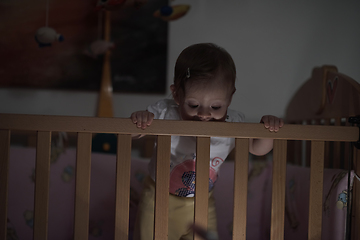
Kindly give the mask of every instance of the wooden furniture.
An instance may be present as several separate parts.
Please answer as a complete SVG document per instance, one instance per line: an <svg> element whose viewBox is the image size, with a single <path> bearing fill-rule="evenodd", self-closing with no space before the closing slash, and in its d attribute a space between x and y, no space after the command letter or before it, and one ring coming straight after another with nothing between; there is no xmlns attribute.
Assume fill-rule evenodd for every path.
<svg viewBox="0 0 360 240"><path fill-rule="evenodd" d="M75 207L74 239L88 239L90 171L91 157L91 143L92 133L108 133L117 134L116 202L115 227L115 239L128 239L128 221L130 190L130 182L129 171L131 159L131 134L145 134L157 136L157 155L155 223L154 239L167 239L167 219L170 143L170 135L197 136L197 163L195 207L195 224L202 226L207 225L209 162L209 141L212 136L236 138L235 157L234 202L233 239L246 240L246 218L248 166L248 138L274 138L273 163L271 240L284 240L285 194L285 183L287 154L291 151L287 149L288 142L297 141L309 141L311 148L309 161L311 166L309 224L308 239L321 239L323 170L327 147L326 143L330 141L349 143L359 141L359 128L355 126L343 126L337 123L331 126L300 124L301 120L313 119L322 121L322 117L317 117L319 112L325 116L328 111L326 97L335 103L337 98L342 99L342 111L351 115L357 111L343 111L348 105L358 109L360 92L355 90L349 94L349 90L343 93L341 81L350 79L331 71L326 72L325 82L331 76L337 76L337 89L334 96L325 97L325 103L317 97L309 95L302 90L308 87L308 81L294 97L289 106L286 119L297 124L287 124L277 133L272 133L264 129L263 125L258 123L240 123L204 122L154 120L152 127L145 130L138 130L129 119L98 117L44 116L38 115L0 114L0 238L6 238L7 214L7 194L10 140L12 131L36 131L37 139L34 226L34 239L47 239L47 228L49 185L49 165L51 138L52 132L68 132L77 134L76 198ZM352 202L352 226L359 226L360 209L359 182L355 182ZM359 176L359 152L354 148L352 159L352 167ZM359 228L352 227L352 239L359 239ZM321 103L320 108L311 103L307 102L308 98ZM313 95L324 90L320 87L315 90L310 87ZM315 69L312 78L319 79L317 74L321 70ZM327 116L348 117L344 115L331 115L335 112L329 112ZM300 108L295 102L305 106L298 115ZM351 82L358 90L359 86L353 79ZM296 100L304 95L306 100ZM310 108L312 113L306 113ZM351 100L346 97L352 95ZM354 105L347 101L354 101Z"/></svg>
<svg viewBox="0 0 360 240"><path fill-rule="evenodd" d="M360 84L350 77L338 72L338 69L334 66L325 66L314 68L310 77L295 94L288 105L286 112L286 117L287 123L294 124L313 125L342 126L359 125L359 118L348 119L351 117L360 117ZM333 168L349 170L353 170L357 176L360 176L360 150L348 142L343 142L334 140L325 142L324 161L320 163L326 168ZM306 166L312 166L311 157L311 149L314 148L309 141L288 141L289 148L288 155L288 159L293 161L294 164ZM351 220L352 230L351 239L360 239L360 233L355 229L360 225L360 221L359 217L360 213L360 182L355 179L351 199L352 203L351 210Z"/></svg>

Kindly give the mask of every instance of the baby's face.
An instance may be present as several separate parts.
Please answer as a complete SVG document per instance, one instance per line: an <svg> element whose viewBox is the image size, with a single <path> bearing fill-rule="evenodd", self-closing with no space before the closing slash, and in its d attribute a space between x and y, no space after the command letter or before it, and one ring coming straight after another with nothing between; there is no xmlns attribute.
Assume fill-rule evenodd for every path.
<svg viewBox="0 0 360 240"><path fill-rule="evenodd" d="M220 80L222 79L217 78L207 81L203 81L185 84L185 92L184 96L180 98L178 103L180 109L180 113L183 120L210 121L225 121L227 114L227 109L231 102L233 91L229 86L229 85Z"/></svg>

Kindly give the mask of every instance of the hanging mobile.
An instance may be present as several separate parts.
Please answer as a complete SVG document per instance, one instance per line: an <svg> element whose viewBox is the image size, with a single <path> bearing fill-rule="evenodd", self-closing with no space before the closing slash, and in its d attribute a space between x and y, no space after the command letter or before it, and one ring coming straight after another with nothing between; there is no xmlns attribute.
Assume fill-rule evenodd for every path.
<svg viewBox="0 0 360 240"><path fill-rule="evenodd" d="M85 55L95 59L97 58L97 56L105 54L108 50L111 50L115 48L115 44L114 43L109 41L110 40L103 39L102 34L103 31L102 26L104 24L102 21L104 17L103 15L106 11L99 11L98 14L98 35L97 40L93 41L90 45L85 48L83 52Z"/></svg>
<svg viewBox="0 0 360 240"><path fill-rule="evenodd" d="M60 34L59 34L52 28L48 27L49 4L49 0L46 0L46 22L45 27L42 27L37 30L35 35L35 39L39 46L40 47L42 47L51 46L52 42L57 41L61 42L64 41L64 37Z"/></svg>

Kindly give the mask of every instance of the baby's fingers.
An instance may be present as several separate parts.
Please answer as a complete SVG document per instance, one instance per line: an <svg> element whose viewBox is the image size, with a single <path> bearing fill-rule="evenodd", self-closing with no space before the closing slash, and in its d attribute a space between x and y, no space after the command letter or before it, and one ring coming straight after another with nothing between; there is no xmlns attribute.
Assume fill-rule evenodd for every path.
<svg viewBox="0 0 360 240"><path fill-rule="evenodd" d="M149 112L145 112L147 113L144 113L143 117L142 126L140 126L144 129L149 126L150 126L154 118L154 114Z"/></svg>
<svg viewBox="0 0 360 240"><path fill-rule="evenodd" d="M279 128L283 127L284 125L284 120L281 118L279 118Z"/></svg>
<svg viewBox="0 0 360 240"><path fill-rule="evenodd" d="M130 118L135 125L137 123L136 112L135 112L131 114Z"/></svg>
<svg viewBox="0 0 360 240"><path fill-rule="evenodd" d="M274 132L278 132L280 128L284 125L284 123L283 119L275 117L274 116L274 121L273 130ZM271 128L271 126L269 127ZM271 129L269 130L271 131Z"/></svg>
<svg viewBox="0 0 360 240"><path fill-rule="evenodd" d="M131 116L131 118L134 124L136 124L138 128L140 128L144 129L150 125L152 123L154 116L152 113L145 111L140 111L133 113Z"/></svg>
<svg viewBox="0 0 360 240"><path fill-rule="evenodd" d="M132 112L130 119L131 117L131 119L134 124L141 123L142 120L140 112L134 112L133 114Z"/></svg>
<svg viewBox="0 0 360 240"><path fill-rule="evenodd" d="M261 122L264 123L264 127L268 129L272 132L278 132L280 128L284 125L283 119L270 115L266 115L262 117Z"/></svg>
<svg viewBox="0 0 360 240"><path fill-rule="evenodd" d="M262 117L260 121L260 123L263 123L265 128L269 129L268 128L270 127L270 120L268 115L266 115Z"/></svg>
<svg viewBox="0 0 360 240"><path fill-rule="evenodd" d="M148 122L147 114L143 112L138 112L137 117L137 127L140 128L145 129L147 126L147 120Z"/></svg>

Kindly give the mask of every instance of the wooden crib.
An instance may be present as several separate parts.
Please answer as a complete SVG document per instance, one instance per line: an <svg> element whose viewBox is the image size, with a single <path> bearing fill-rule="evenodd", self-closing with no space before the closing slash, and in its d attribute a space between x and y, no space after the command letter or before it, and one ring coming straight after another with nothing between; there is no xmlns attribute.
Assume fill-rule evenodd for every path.
<svg viewBox="0 0 360 240"><path fill-rule="evenodd" d="M34 239L47 239L48 228L47 224L48 214L51 136L53 132L64 132L77 133L77 150L74 239L88 239L91 152L92 134L99 133L108 133L117 134L116 200L115 227L115 239L128 239L128 228L130 189L131 135L140 133L157 136L156 190L154 239L167 239L167 222L170 152L170 135L197 136L197 147L195 211L194 223L200 226L207 226L209 163L209 143L212 136L236 138L235 157L234 200L233 239L246 239L246 226L248 171L248 138L274 138L273 164L271 235L272 240L284 240L286 162L291 151L303 153L308 156L311 169L308 239L321 239L323 180L324 159L328 150L337 149L329 146L329 142L351 143L359 141L359 126L344 126L337 120L360 114L360 88L358 83L342 74L338 74L335 68L323 67L314 70L312 79L320 79L322 84L315 89L311 89L313 94L321 93L320 102L321 109L307 114L307 110L313 110L308 104L317 104L318 99L314 99L302 90L295 95L288 109L286 118L291 124L287 124L277 133L271 133L263 128L263 124L253 123L185 122L177 121L155 120L150 128L143 130L137 129L130 119L89 117L51 116L13 114L0 114L0 239L6 239L7 223L7 204L9 155L11 132L19 130L37 132L34 222ZM352 239L360 239L360 231L357 227L360 223L360 198L359 181L354 181L351 209ZM344 115L328 110L328 96L322 87L326 87L329 76L336 76L337 91L330 101L332 107L337 99L341 99L341 108ZM355 147L351 156L345 151L352 161L351 167L358 176L360 172L360 153ZM298 144L290 144L306 140L310 142L311 153L307 154ZM301 100L299 104L306 105L302 109L292 104L299 103L298 97L307 98L310 103ZM356 90L343 89L343 82L349 83ZM334 118L335 122L331 127L325 124ZM303 124L303 120L323 125ZM320 114L328 111L327 118ZM333 166L338 166L334 159ZM347 99L351 94L352 100ZM200 239L197 235L194 239Z"/></svg>

